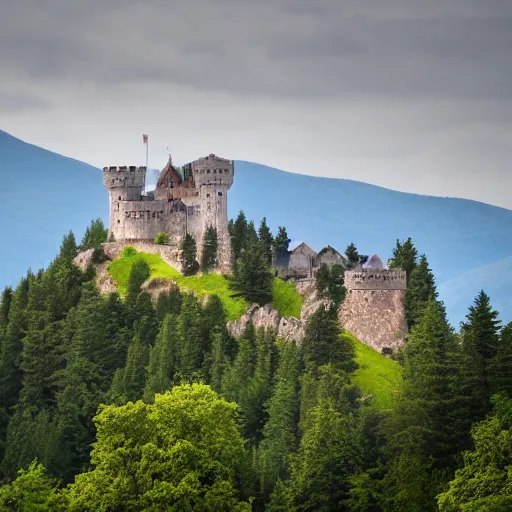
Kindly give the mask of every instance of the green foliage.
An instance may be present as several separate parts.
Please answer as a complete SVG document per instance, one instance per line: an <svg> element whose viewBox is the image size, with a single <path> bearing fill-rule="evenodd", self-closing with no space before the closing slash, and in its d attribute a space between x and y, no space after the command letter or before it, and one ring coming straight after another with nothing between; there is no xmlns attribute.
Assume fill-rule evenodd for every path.
<svg viewBox="0 0 512 512"><path fill-rule="evenodd" d="M233 291L232 297L242 297L250 303L257 303L261 305L271 302L272 294L273 277L265 255L257 244L248 249L243 251L239 258L234 264L230 287Z"/></svg>
<svg viewBox="0 0 512 512"><path fill-rule="evenodd" d="M54 510L58 503L58 482L48 475L44 466L33 461L26 470L22 469L18 471L18 477L9 484L0 487L0 511L9 511L32 512Z"/></svg>
<svg viewBox="0 0 512 512"><path fill-rule="evenodd" d="M282 252L288 251L291 240L288 236L286 228L282 226L278 226L278 233L274 240L274 246L275 250Z"/></svg>
<svg viewBox="0 0 512 512"><path fill-rule="evenodd" d="M418 253L410 237L405 241L400 242L397 238L395 249L394 247L392 258L388 262L389 269L401 269L406 271L407 278L408 282L412 273L417 264L417 259Z"/></svg>
<svg viewBox="0 0 512 512"><path fill-rule="evenodd" d="M320 306L317 310L308 320L306 327L305 336L303 342L303 353L305 364L310 367L317 368L328 363L332 363L338 366L345 371L349 372L353 372L357 366L355 362L355 351L351 341L342 335L342 331L337 318L336 310L332 308L327 308Z"/></svg>
<svg viewBox="0 0 512 512"><path fill-rule="evenodd" d="M120 407L103 406L95 419L97 438L92 454L93 470L78 476L67 492L70 511L123 510L127 511L154 510L182 511L187 510L213 510L250 511L250 505L241 500L235 487L238 462L245 457L243 443L236 422L237 417L236 404L227 402L205 385L194 384L174 387L170 392L156 396L154 404L130 403Z"/></svg>
<svg viewBox="0 0 512 512"><path fill-rule="evenodd" d="M510 378L512 374L512 322L511 322L502 329L498 342L495 355L489 362L489 382L491 394L502 392L506 393L512 397L512 379Z"/></svg>
<svg viewBox="0 0 512 512"><path fill-rule="evenodd" d="M163 245L167 245L169 242L169 237L168 233L164 232L160 232L155 236L154 243L156 244Z"/></svg>
<svg viewBox="0 0 512 512"><path fill-rule="evenodd" d="M512 401L507 397L498 395L495 399L495 410L493 415L480 423L476 424L472 430L473 450L464 453L464 466L456 471L455 478L450 482L448 490L442 493L438 497L439 510L443 512L454 512L507 511L512 509L512 476L510 472L510 463L512 456Z"/></svg>
<svg viewBox="0 0 512 512"><path fill-rule="evenodd" d="M217 256L218 246L217 231L213 226L208 226L204 234L203 240L203 244L201 260L201 269L203 272L207 272L213 268L215 268L217 264Z"/></svg>
<svg viewBox="0 0 512 512"><path fill-rule="evenodd" d="M360 257L357 248L354 243L350 243L347 247L345 251L345 255L347 256L348 263L348 267L349 269L353 268L359 263Z"/></svg>
<svg viewBox="0 0 512 512"><path fill-rule="evenodd" d="M406 292L405 301L406 318L409 330L418 323L426 306L430 298L437 299L438 294L436 290L435 281L432 271L429 267L427 259L425 255L421 255L419 262L412 270Z"/></svg>
<svg viewBox="0 0 512 512"><path fill-rule="evenodd" d="M346 289L344 286L344 273L345 269L342 265L336 264L330 268L324 263L317 272L315 276L316 282L316 287L319 297L332 301L333 305L336 309L341 305L345 298L346 294Z"/></svg>
<svg viewBox="0 0 512 512"><path fill-rule="evenodd" d="M239 258L243 248L244 248L245 244L247 228L248 227L247 220L243 211L240 211L238 217L232 225L230 232L231 236L231 242L233 257L235 261Z"/></svg>
<svg viewBox="0 0 512 512"><path fill-rule="evenodd" d="M196 242L194 238L191 234L187 233L180 247L181 253L181 260L183 275L188 276L194 275L198 272L199 268L199 264L197 261L197 251Z"/></svg>
<svg viewBox="0 0 512 512"><path fill-rule="evenodd" d="M128 280L127 289L127 300L132 303L136 301L139 294L141 290L141 285L149 278L151 273L150 268L146 261L142 259L138 259L140 260L135 261L131 269Z"/></svg>
<svg viewBox="0 0 512 512"><path fill-rule="evenodd" d="M80 245L80 250L82 251L93 248L97 248L103 243L107 241L108 233L108 229L104 225L102 220L99 218L92 221L89 227L87 227L84 235Z"/></svg>
<svg viewBox="0 0 512 512"><path fill-rule="evenodd" d="M264 217L261 222L258 232L258 238L263 252L266 257L268 265L271 265L272 261L273 237L269 227L266 222L266 218Z"/></svg>

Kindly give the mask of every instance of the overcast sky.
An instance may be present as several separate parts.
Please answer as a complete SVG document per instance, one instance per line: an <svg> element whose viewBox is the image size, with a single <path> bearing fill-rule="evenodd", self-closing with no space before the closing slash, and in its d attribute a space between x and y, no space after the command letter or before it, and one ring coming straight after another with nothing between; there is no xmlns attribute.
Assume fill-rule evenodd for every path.
<svg viewBox="0 0 512 512"><path fill-rule="evenodd" d="M512 209L512 0L21 0L0 0L0 128L25 140L97 166L143 164L145 159L141 133L149 133L150 167L164 167L168 145L177 164L214 152L228 158L253 161L294 172L353 179L417 193L471 198Z"/></svg>

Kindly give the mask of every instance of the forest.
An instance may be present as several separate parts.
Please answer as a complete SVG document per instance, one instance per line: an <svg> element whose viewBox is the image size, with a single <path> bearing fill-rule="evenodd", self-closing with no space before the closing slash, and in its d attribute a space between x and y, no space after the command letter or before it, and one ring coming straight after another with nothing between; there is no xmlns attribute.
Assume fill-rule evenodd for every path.
<svg viewBox="0 0 512 512"><path fill-rule="evenodd" d="M94 264L82 271L72 263L79 250L98 249L108 236L100 220L93 221L78 244L73 233L66 235L53 262L45 270L31 271L13 288L3 290L0 303L0 511L237 511L464 512L512 510L512 323L504 327L484 290L477 295L460 327L449 326L426 255L420 254L411 239L397 242L388 265L407 271L405 306L409 333L405 348L391 356L402 369L403 383L390 408L378 409L353 381L357 366L352 338L338 322L337 308L344 298L343 273L341 268L322 269L317 276L317 292L330 301L330 306L320 308L308 319L304 341L300 345L278 339L273 331L248 327L240 340L229 336L223 304L215 294L200 299L196 294L175 288L153 300L141 287L150 274L143 260L132 267L125 293L98 294ZM274 238L264 218L258 230L242 213L230 223L234 261L233 275L229 277L233 295L264 304L272 294L271 251L288 250L289 239L283 226ZM184 275L215 268L216 234L209 229L201 262L196 261L196 240L183 240ZM346 255L353 266L365 258L350 243Z"/></svg>

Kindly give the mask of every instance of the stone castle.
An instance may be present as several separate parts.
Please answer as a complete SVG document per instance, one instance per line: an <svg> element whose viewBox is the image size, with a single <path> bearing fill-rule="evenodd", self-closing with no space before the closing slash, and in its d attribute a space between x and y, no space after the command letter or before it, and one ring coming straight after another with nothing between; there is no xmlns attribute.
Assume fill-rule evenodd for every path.
<svg viewBox="0 0 512 512"><path fill-rule="evenodd" d="M166 166L161 172L154 192L144 194L146 167L104 167L103 172L104 185L109 190L110 210L109 240L117 242L106 250L113 258L125 244L129 243L149 252L159 252L168 263L179 267L179 245L187 233L194 235L200 259L203 235L208 226L217 228L218 242L218 270L229 273L232 259L227 210L227 194L234 180L234 162L211 154L180 167L174 167L171 156ZM364 343L383 353L389 353L403 345L407 331L404 307L406 276L404 271L388 269L375 254L367 262L345 272L346 298L338 313L342 325ZM276 276L296 282L298 291L307 297L300 319L279 319L273 311L271 327L281 327L288 338L303 332L304 322L321 302L315 299L315 273L323 265L340 265L348 269L347 258L329 245L318 253L302 242L294 250L275 254L273 264ZM258 308L243 316L246 322L259 316L264 326L267 312ZM152 243L159 232L167 233L170 239L169 246L163 247ZM232 325L233 332L242 329L243 325Z"/></svg>
<svg viewBox="0 0 512 512"><path fill-rule="evenodd" d="M193 235L197 244L199 258L201 252L203 235L208 226L216 228L219 242L218 253L219 268L224 271L230 271L231 250L227 214L227 193L233 182L234 174L234 161L224 159L211 154L178 168L173 166L171 157L160 174L155 191L144 195L147 167L124 166L104 167L103 172L103 182L109 192L110 216L109 239L118 242L147 241L152 242L158 233L163 232L169 235L171 244L177 248L187 233Z"/></svg>

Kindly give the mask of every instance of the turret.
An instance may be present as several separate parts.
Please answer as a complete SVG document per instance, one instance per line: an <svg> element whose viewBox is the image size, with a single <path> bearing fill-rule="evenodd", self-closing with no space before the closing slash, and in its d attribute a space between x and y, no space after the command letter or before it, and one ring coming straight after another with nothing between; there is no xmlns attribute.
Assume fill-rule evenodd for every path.
<svg viewBox="0 0 512 512"><path fill-rule="evenodd" d="M213 154L210 154L191 163L193 180L197 188L206 184L211 184L226 185L228 190L230 188L233 182L234 170L234 161L221 158Z"/></svg>
<svg viewBox="0 0 512 512"><path fill-rule="evenodd" d="M120 228L121 219L120 217L120 202L127 201L140 201L144 188L146 171L146 167L126 166L112 166L103 168L103 180L104 186L109 190L110 218L110 225L109 232L110 236L116 237L116 230Z"/></svg>

